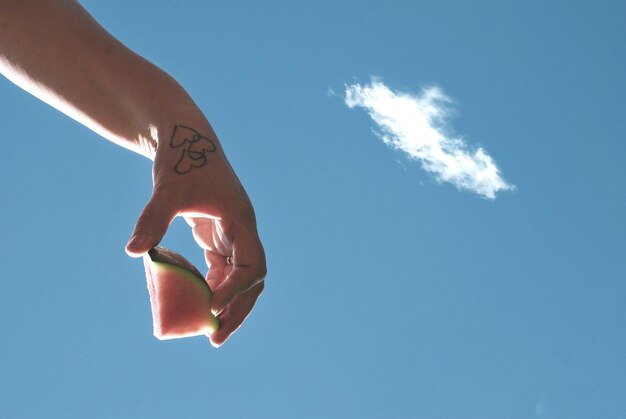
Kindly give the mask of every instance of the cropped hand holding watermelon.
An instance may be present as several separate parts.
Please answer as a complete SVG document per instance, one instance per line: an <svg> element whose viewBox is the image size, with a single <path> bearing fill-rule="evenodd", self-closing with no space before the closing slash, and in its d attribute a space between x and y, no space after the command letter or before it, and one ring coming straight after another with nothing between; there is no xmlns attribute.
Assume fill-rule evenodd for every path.
<svg viewBox="0 0 626 419"><path fill-rule="evenodd" d="M217 347L224 343L240 326L250 313L264 286L263 280L266 272L264 251L257 232L256 219L252 205L244 189L231 167L211 126L198 109L187 103L171 110L167 117L163 116L155 132L168 134L159 135L153 165L154 186L152 196L139 218L126 249L130 256L142 256L160 242L174 217L183 216L192 229L193 236L205 253L205 259L209 268L207 280L214 293L210 307L212 314L220 316L221 328L210 335L211 343Z"/></svg>
<svg viewBox="0 0 626 419"><path fill-rule="evenodd" d="M142 256L160 242L174 217L183 216L192 229L193 236L205 253L205 259L209 268L207 280L214 293L210 308L214 315L220 315L221 328L210 335L211 343L217 347L224 343L240 326L251 311L264 286L265 266L265 255L257 232L254 211L247 195L225 157L215 135L207 122L202 124L203 119L192 113L178 118L185 120L197 118L194 126L205 128L196 130L175 123L171 139L159 141L153 167L154 185L152 197L139 218L126 249L130 256ZM199 131L208 136L192 142L199 137ZM204 148L193 149L199 141ZM180 149L170 146L180 144ZM216 149L207 148L211 143ZM186 142L191 144L184 150Z"/></svg>

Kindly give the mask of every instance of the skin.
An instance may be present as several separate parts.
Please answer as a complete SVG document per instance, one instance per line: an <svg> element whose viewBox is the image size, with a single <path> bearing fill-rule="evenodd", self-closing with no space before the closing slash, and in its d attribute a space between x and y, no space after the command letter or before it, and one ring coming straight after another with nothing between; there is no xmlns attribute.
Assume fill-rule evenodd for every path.
<svg viewBox="0 0 626 419"><path fill-rule="evenodd" d="M208 120L183 88L167 74L123 45L98 24L75 0L0 0L0 73L19 86L109 140L153 160L153 190L152 197L139 217L125 250L131 257L140 257L161 240L175 216L182 216L190 226L195 240L204 251L208 268L207 280L214 293L211 309L214 314L220 314L221 328L209 337L212 344L217 347L224 343L241 325L252 309L263 289L266 266L264 250L258 235L254 210L249 198L226 157L219 141ZM232 265L226 263L228 256L232 257Z"/></svg>

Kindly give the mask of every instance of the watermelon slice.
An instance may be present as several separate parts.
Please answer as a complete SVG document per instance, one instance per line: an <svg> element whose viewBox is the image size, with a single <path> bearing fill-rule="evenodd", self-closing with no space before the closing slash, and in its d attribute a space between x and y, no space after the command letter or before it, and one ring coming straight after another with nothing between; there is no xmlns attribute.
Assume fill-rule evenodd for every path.
<svg viewBox="0 0 626 419"><path fill-rule="evenodd" d="M202 274L191 263L178 253L160 246L156 246L143 256L152 311L154 336L161 340L209 334L219 329L219 319L210 313L210 305L212 293Z"/></svg>

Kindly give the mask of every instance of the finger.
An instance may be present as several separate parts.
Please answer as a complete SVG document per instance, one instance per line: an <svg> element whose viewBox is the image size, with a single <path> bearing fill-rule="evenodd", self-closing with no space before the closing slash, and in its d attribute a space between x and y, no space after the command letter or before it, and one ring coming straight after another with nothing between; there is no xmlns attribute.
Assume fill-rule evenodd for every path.
<svg viewBox="0 0 626 419"><path fill-rule="evenodd" d="M223 230L220 222L209 218L195 218L192 228L192 232L195 240L201 248L219 253L224 255L228 255L232 253L232 243Z"/></svg>
<svg viewBox="0 0 626 419"><path fill-rule="evenodd" d="M171 222L176 215L176 212L168 201L162 197L162 195L157 196L153 194L150 200L139 217L135 226L133 233L126 246L126 251L129 256L134 257L138 257L144 254L159 243L165 234Z"/></svg>
<svg viewBox="0 0 626 419"><path fill-rule="evenodd" d="M215 290L219 285L230 273L232 269L232 265L227 265L226 258L222 255L209 251L205 251L205 259L209 270L207 275L206 280L211 290Z"/></svg>
<svg viewBox="0 0 626 419"><path fill-rule="evenodd" d="M214 347L219 347L240 327L251 312L257 300L264 288L264 282L261 282L245 293L238 296L234 302L229 306L227 311L220 317L220 329L208 336L211 342Z"/></svg>
<svg viewBox="0 0 626 419"><path fill-rule="evenodd" d="M222 312L227 305L238 295L247 291L262 281L266 274L265 258L262 246L256 233L243 235L236 237L233 243L233 269L223 282L214 290L214 294L211 306L211 311L216 315Z"/></svg>

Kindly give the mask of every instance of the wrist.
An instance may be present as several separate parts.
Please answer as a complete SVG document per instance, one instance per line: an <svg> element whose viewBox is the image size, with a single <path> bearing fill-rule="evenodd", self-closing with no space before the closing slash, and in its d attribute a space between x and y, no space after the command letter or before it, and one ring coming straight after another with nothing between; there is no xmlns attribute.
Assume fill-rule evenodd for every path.
<svg viewBox="0 0 626 419"><path fill-rule="evenodd" d="M175 80L165 73L158 70L160 77L144 89L139 95L139 100L133 101L138 119L136 124L137 132L132 141L138 152L153 160L155 159L157 153L162 154L170 152L172 138L177 126L184 126L196 131L198 136L206 137L218 148L218 140L209 122L185 90Z"/></svg>

